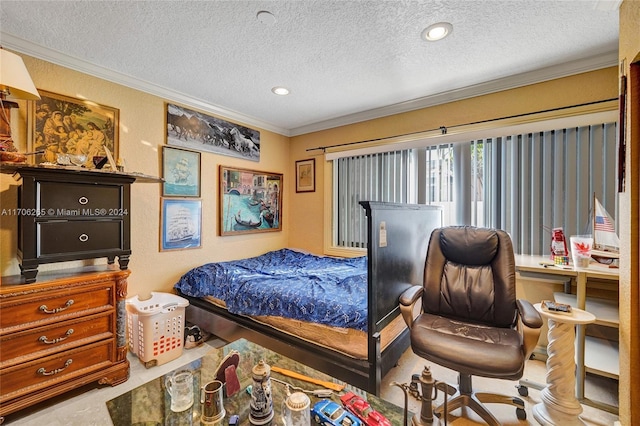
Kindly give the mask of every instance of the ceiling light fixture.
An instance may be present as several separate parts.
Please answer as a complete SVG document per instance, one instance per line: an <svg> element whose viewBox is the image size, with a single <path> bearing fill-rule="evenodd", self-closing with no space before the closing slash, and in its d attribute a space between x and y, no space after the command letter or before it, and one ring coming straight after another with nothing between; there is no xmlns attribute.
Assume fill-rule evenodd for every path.
<svg viewBox="0 0 640 426"><path fill-rule="evenodd" d="M277 87L273 87L271 90L274 94L282 96L288 95L290 92L287 88L279 86L275 86Z"/></svg>
<svg viewBox="0 0 640 426"><path fill-rule="evenodd" d="M440 23L433 24L424 29L421 34L422 38L428 41L436 41L441 40L449 35L453 30L452 24L445 22L438 22Z"/></svg>
<svg viewBox="0 0 640 426"><path fill-rule="evenodd" d="M267 11L259 11L256 16L257 19L262 23L268 25L272 25L276 22L276 18L271 12Z"/></svg>

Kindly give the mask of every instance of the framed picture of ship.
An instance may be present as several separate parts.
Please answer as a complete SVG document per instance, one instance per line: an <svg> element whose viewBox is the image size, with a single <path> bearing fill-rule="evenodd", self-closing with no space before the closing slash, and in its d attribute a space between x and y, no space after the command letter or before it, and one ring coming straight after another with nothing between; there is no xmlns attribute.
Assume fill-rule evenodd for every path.
<svg viewBox="0 0 640 426"><path fill-rule="evenodd" d="M162 195L166 197L200 197L201 153L194 151L166 146L162 146L162 170L164 182Z"/></svg>
<svg viewBox="0 0 640 426"><path fill-rule="evenodd" d="M161 234L160 251L201 248L202 200L166 198L161 198Z"/></svg>
<svg viewBox="0 0 640 426"><path fill-rule="evenodd" d="M219 195L219 236L250 233L282 231L282 208L283 174L219 166L219 173L220 188Z"/></svg>

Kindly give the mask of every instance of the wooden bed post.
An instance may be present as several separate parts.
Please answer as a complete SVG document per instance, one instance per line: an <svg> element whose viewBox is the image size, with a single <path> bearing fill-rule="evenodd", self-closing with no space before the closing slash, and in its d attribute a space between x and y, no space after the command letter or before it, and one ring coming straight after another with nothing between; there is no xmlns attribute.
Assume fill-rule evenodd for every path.
<svg viewBox="0 0 640 426"><path fill-rule="evenodd" d="M400 357L410 345L409 334L407 328L390 344L382 350L380 342L380 334L383 328L400 314L398 297L410 286L422 284L429 239L432 232L435 228L442 226L442 208L438 206L362 201L361 205L365 210L367 218L368 292L368 344L370 369L369 392L379 395L381 379L397 362Z"/></svg>

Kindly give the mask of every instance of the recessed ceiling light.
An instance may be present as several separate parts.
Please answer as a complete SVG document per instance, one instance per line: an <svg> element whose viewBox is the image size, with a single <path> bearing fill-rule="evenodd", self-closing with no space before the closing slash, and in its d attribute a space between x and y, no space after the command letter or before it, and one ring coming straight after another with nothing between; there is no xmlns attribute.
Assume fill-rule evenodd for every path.
<svg viewBox="0 0 640 426"><path fill-rule="evenodd" d="M256 16L257 19L262 23L268 25L272 25L276 22L276 18L275 17L271 12L267 11L259 11Z"/></svg>
<svg viewBox="0 0 640 426"><path fill-rule="evenodd" d="M452 24L445 22L441 22L439 23L433 24L424 29L421 34L422 38L428 41L437 41L442 39L449 35L452 32L453 28Z"/></svg>
<svg viewBox="0 0 640 426"><path fill-rule="evenodd" d="M277 87L273 87L271 90L274 94L284 96L289 94L290 92L287 88L279 86L275 86Z"/></svg>

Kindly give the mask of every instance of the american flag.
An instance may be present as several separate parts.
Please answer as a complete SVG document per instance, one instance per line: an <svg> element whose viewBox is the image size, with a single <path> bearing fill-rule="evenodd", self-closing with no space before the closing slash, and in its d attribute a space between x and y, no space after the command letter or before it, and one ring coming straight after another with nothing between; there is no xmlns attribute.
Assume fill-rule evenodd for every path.
<svg viewBox="0 0 640 426"><path fill-rule="evenodd" d="M615 229L608 217L604 216L600 216L596 215L595 218L595 230L610 232L615 232Z"/></svg>

